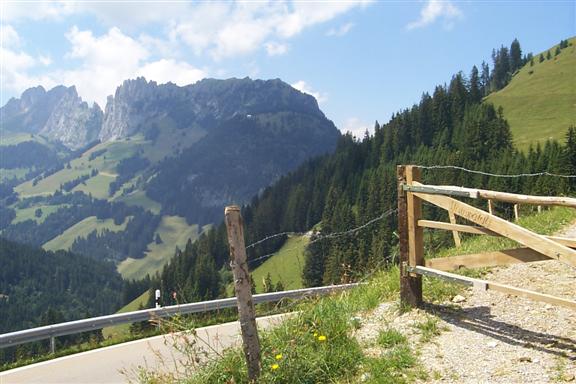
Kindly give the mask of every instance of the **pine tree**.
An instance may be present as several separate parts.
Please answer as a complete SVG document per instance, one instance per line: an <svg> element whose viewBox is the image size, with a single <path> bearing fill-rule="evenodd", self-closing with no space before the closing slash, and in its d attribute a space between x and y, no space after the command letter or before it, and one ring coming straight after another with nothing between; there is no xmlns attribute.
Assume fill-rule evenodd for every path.
<svg viewBox="0 0 576 384"><path fill-rule="evenodd" d="M520 44L517 39L514 39L511 45L510 50L510 73L513 73L520 69L523 63L522 62L522 50L521 52Z"/></svg>
<svg viewBox="0 0 576 384"><path fill-rule="evenodd" d="M544 55L541 53L539 56L539 63L542 63L545 59Z"/></svg>
<svg viewBox="0 0 576 384"><path fill-rule="evenodd" d="M549 60L552 58L550 51L548 50L546 55L546 59Z"/></svg>
<svg viewBox="0 0 576 384"><path fill-rule="evenodd" d="M478 68L475 66L473 66L470 76L469 83L469 88L470 102L475 103L480 102L482 98L481 84L479 76Z"/></svg>

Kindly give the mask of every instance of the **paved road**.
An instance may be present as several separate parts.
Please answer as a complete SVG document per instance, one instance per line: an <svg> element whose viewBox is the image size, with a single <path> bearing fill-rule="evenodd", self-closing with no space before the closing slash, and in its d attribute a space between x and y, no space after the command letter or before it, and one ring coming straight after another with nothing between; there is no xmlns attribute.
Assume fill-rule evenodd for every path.
<svg viewBox="0 0 576 384"><path fill-rule="evenodd" d="M130 379L135 380L138 367L174 372L176 362L184 357L174 346L174 337L168 336L157 336L68 356L7 371L0 373L0 384L40 383L44 384L51 383L88 383L92 384L111 383L126 383ZM232 322L196 329L197 334L196 338L198 345L206 345L205 350L219 351L241 342L239 322ZM260 329L266 329L279 323L288 315L282 314L257 319Z"/></svg>

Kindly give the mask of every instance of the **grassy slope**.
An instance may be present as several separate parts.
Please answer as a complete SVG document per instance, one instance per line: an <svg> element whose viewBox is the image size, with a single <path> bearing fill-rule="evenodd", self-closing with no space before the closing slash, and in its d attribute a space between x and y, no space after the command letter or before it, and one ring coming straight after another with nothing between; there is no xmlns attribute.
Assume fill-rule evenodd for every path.
<svg viewBox="0 0 576 384"><path fill-rule="evenodd" d="M128 336L130 332L129 333L130 324L121 324L115 326L104 328L102 331L105 339L112 338L117 338L119 337ZM148 290L128 304L121 308L117 313L124 313L138 310L146 305L149 299L150 294Z"/></svg>
<svg viewBox="0 0 576 384"><path fill-rule="evenodd" d="M199 236L198 225L189 226L184 218L176 216L163 216L160 224L154 236L159 235L162 240L161 244L150 243L148 247L149 250L144 258L140 259L129 258L125 260L118 266L118 270L124 278L135 279L144 277L147 274L153 274L161 269L164 265L174 254L176 246L183 249L189 238L194 240Z"/></svg>
<svg viewBox="0 0 576 384"><path fill-rule="evenodd" d="M19 209L16 210L16 216L12 222L13 224L31 219L39 223L41 223L52 213L58 210L59 208L68 206L66 203L61 205L37 205L29 208ZM35 213L37 209L42 209L42 215L36 218Z"/></svg>
<svg viewBox="0 0 576 384"><path fill-rule="evenodd" d="M510 125L516 146L525 150L531 143L542 142L549 138L563 140L568 127L576 124L576 37L569 40L573 44L562 50L558 56L554 57L555 46L549 49L553 58L539 63L539 54L534 57L534 66L531 67L529 63L522 68L505 88L488 96L486 100L504 109L504 114Z"/></svg>
<svg viewBox="0 0 576 384"><path fill-rule="evenodd" d="M79 237L85 237L94 230L101 232L105 229L116 232L124 230L127 224L128 220L119 225L114 224L113 219L107 219L101 220L96 218L96 216L90 216L69 228L60 235L49 241L44 244L43 248L47 250L69 249L72 245L75 239Z"/></svg>
<svg viewBox="0 0 576 384"><path fill-rule="evenodd" d="M302 236L290 237L281 249L274 255L257 268L251 273L256 285L256 289L258 293L263 292L263 281L269 272L274 285L280 280L286 290L302 288L301 276L304 264L304 250L309 241L308 237Z"/></svg>

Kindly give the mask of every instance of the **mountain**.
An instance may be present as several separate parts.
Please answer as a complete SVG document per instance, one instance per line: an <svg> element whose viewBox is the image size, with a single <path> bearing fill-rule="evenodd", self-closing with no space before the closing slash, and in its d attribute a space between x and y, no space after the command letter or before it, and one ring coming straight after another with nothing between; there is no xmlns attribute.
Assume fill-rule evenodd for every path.
<svg viewBox="0 0 576 384"><path fill-rule="evenodd" d="M21 132L40 135L51 141L58 142L71 149L79 149L98 138L102 123L103 114L97 103L91 107L78 96L75 87L58 86L46 92L43 87L39 86L26 90L19 99L10 99L6 105L0 109L3 118L0 126L1 130L14 133Z"/></svg>
<svg viewBox="0 0 576 384"><path fill-rule="evenodd" d="M543 143L548 139L563 140L565 133L569 126L576 126L576 38L564 39L562 46L556 45L534 56L518 72L514 74L509 84L504 88L489 95L485 101L503 108L504 114L510 125L515 144L522 149L527 149L530 144Z"/></svg>
<svg viewBox="0 0 576 384"><path fill-rule="evenodd" d="M26 91L20 99L11 99L1 111L9 117L2 128L8 139L0 144L0 150L10 154L21 153L31 145L55 146L65 152L52 158L52 168L39 168L46 155L39 156L35 164L9 164L16 156L5 156L0 167L8 172L3 208L9 211L7 223L1 222L2 235L14 240L56 250L60 247L101 259L114 260L126 276L139 277L161 268L166 259L172 256L176 247L184 247L188 239L197 237L205 225L220 222L224 205L232 203L243 204L272 183L310 158L332 152L340 135L333 123L325 117L314 98L295 89L280 80L229 79L225 80L206 79L192 85L181 87L170 83L161 85L138 78L124 81L109 98L103 114L95 104L90 109L77 95L75 88L57 87L46 92L40 87Z"/></svg>

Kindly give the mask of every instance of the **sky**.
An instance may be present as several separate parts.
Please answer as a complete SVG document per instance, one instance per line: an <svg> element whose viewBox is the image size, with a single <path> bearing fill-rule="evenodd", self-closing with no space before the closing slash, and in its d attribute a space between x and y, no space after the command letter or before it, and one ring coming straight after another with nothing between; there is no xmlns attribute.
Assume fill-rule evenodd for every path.
<svg viewBox="0 0 576 384"><path fill-rule="evenodd" d="M467 1L420 0L416 1L294 1L290 0L237 2L233 1L21 1L1 0L0 5L0 106L30 87L41 85L47 89L57 85L76 86L79 95L88 103L97 102L103 110L107 99L124 80L141 76L159 83L191 84L205 77L216 78L247 77L265 79L279 78L300 90L316 97L322 110L343 132L349 131L360 137L366 129L372 129L376 120L385 124L393 114L418 102L423 92L431 93L436 85L446 83L457 72L469 73L472 66L491 61L491 51L518 38L524 53L538 53L566 38L576 35L576 1L501 1L497 0Z"/></svg>

